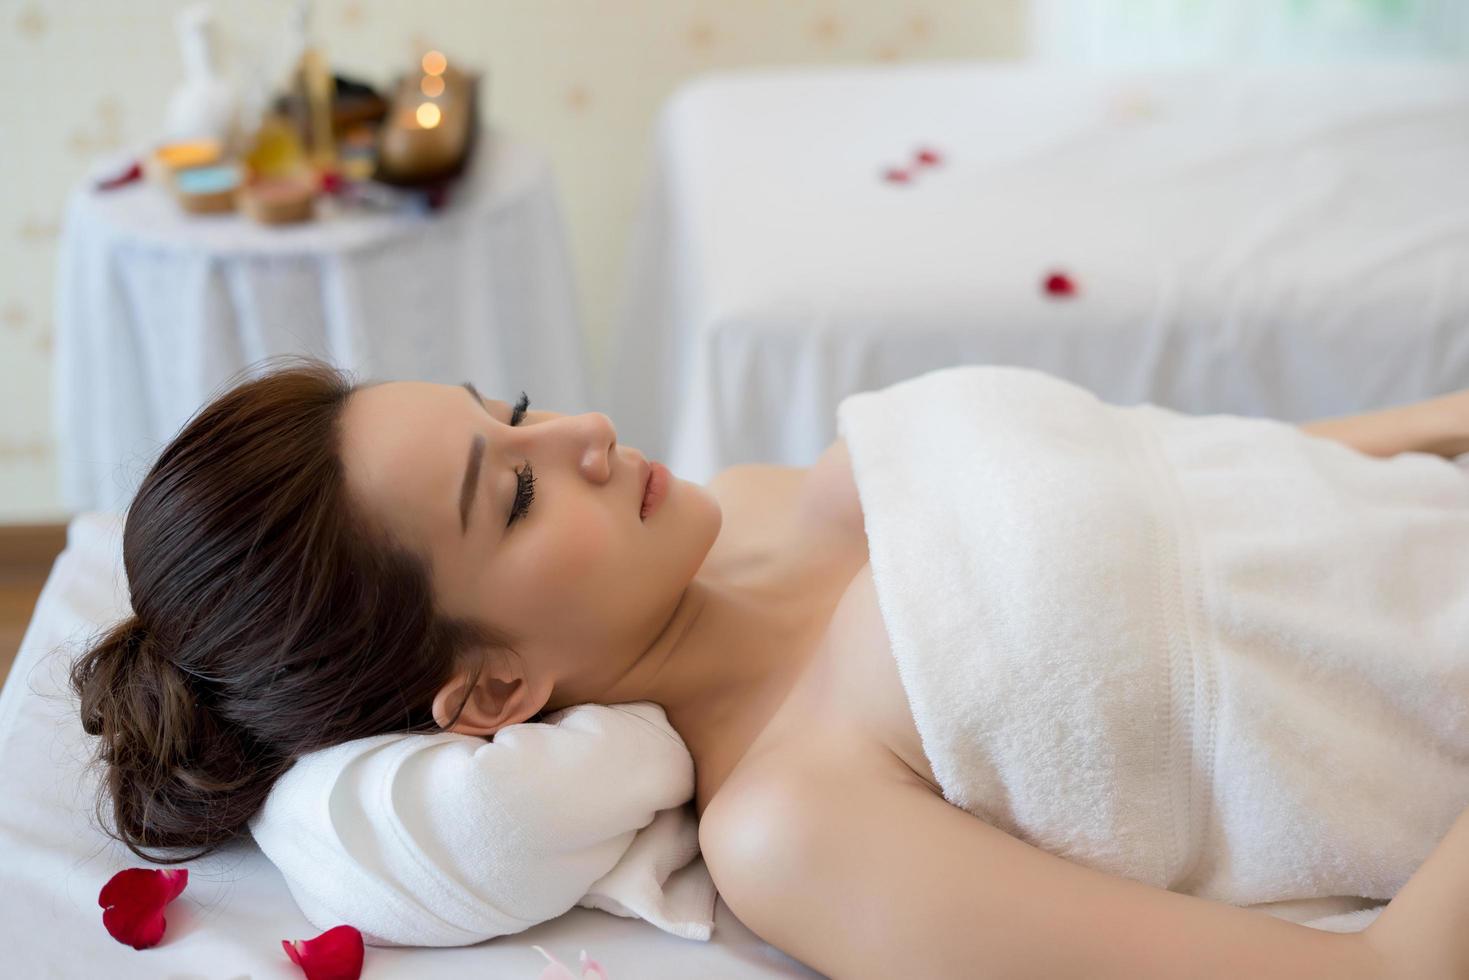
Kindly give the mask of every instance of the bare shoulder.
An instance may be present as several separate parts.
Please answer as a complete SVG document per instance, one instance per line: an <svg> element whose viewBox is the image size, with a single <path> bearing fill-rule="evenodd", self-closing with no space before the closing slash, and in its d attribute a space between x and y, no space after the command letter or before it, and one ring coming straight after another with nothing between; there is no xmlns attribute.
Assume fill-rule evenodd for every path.
<svg viewBox="0 0 1469 980"><path fill-rule="evenodd" d="M707 489L724 503L726 497L735 497L754 491L774 489L799 483L806 475L808 468L769 464L740 464L728 467L711 478L706 485Z"/></svg>
<svg viewBox="0 0 1469 980"><path fill-rule="evenodd" d="M844 532L865 536L865 528L859 496L853 473L847 445L844 439L838 438L831 443L809 470L801 500L802 506L808 516L834 523Z"/></svg>
<svg viewBox="0 0 1469 980"><path fill-rule="evenodd" d="M833 525L843 532L865 534L860 502L845 441L839 438L831 443L810 467L796 467L767 464L747 464L729 467L718 474L706 485L727 512L753 507L768 515L770 500L778 498L803 525Z"/></svg>
<svg viewBox="0 0 1469 980"><path fill-rule="evenodd" d="M771 556L780 553L784 544L792 539L793 531L801 529L791 502L799 496L807 468L762 464L744 464L727 468L714 476L705 486L719 503L723 518L723 528L709 556L710 567L735 568L766 567Z"/></svg>
<svg viewBox="0 0 1469 980"><path fill-rule="evenodd" d="M898 770L851 765L798 749L788 764L748 771L741 791L713 801L698 832L707 867L730 910L759 937L818 971L833 977L952 976L1031 976L1057 978L1190 976L1204 978L1326 976L1375 980L1388 976L1462 976L1462 972L1392 972L1380 967L1395 954L1376 951L1358 934L1328 932L1100 872L1039 849L953 806Z"/></svg>
<svg viewBox="0 0 1469 980"><path fill-rule="evenodd" d="M727 779L704 812L699 825L700 845L717 885L742 891L745 886L740 879L752 869L763 866L787 845L796 845L807 832L842 833L841 812L881 807L883 798L895 792L920 792L941 803L945 802L889 752L875 751L854 740L839 745L840 738L808 730L808 737L786 739L753 757L747 757Z"/></svg>
<svg viewBox="0 0 1469 980"><path fill-rule="evenodd" d="M855 492L855 485L852 478L849 453L844 439L838 438L831 443L811 466L793 466L755 463L730 466L716 474L707 484L708 489L715 493L735 491L753 487L788 485L795 483L818 485L831 492L844 493L848 490Z"/></svg>
<svg viewBox="0 0 1469 980"><path fill-rule="evenodd" d="M855 936L867 935L884 948L892 937L885 935L897 909L881 907L883 893L910 876L908 849L957 816L977 835L1004 835L950 806L900 765L878 765L876 755L863 764L851 755L823 759L820 752L792 746L773 763L745 769L727 782L707 808L699 824L699 842L706 865L722 898L743 924L770 943L819 971L834 976L898 976L893 963L879 963Z"/></svg>
<svg viewBox="0 0 1469 980"><path fill-rule="evenodd" d="M841 811L881 809L888 794L917 792L946 805L936 788L919 775L891 745L880 704L852 682L859 675L870 677L875 672L866 657L847 660L845 671L829 656L818 654L808 665L783 704L720 787L700 817L700 842L717 885L721 872L727 876L745 875L756 859L809 831L841 833ZM840 643L827 649L851 652L852 644ZM859 571L854 584L865 576Z"/></svg>

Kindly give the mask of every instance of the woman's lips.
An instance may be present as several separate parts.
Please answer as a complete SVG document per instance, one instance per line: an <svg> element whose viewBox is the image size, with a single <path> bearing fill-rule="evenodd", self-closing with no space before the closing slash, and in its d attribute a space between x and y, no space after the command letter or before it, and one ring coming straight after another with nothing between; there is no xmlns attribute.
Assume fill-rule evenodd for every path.
<svg viewBox="0 0 1469 980"><path fill-rule="evenodd" d="M642 502L640 516L645 521L660 505L667 494L671 479L671 474L663 464L656 462L651 462Z"/></svg>

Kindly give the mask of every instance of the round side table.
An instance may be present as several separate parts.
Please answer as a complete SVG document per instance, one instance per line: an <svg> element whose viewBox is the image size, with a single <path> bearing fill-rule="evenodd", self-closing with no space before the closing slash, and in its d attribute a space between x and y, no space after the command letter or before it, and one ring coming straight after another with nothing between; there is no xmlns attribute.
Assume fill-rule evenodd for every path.
<svg viewBox="0 0 1469 980"><path fill-rule="evenodd" d="M583 411L588 402L586 355L563 220L548 160L538 151L486 127L467 171L442 210L340 211L299 226L262 226L238 214L188 215L158 186L145 182L106 192L80 187L70 198L59 248L53 395L62 499L72 510L124 510L158 451L226 382L255 372L261 359L278 354L312 354L366 379L472 382L488 396L512 400L523 389L537 406L567 412Z"/></svg>

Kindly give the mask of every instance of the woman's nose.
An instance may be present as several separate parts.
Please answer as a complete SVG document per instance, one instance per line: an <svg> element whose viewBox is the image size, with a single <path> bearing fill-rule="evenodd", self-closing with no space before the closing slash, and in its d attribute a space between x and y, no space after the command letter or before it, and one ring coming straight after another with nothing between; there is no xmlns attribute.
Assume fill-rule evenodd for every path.
<svg viewBox="0 0 1469 980"><path fill-rule="evenodd" d="M521 450L533 459L543 455L560 457L576 464L583 477L597 483L605 483L611 478L613 449L616 445L616 430L610 418L602 412L588 412L574 415L557 415L532 425L513 429L511 438L521 442Z"/></svg>
<svg viewBox="0 0 1469 980"><path fill-rule="evenodd" d="M580 463L584 474L595 482L603 483L611 478L612 451L616 444L616 431L610 418L602 412L588 412L573 417L580 426L584 449Z"/></svg>

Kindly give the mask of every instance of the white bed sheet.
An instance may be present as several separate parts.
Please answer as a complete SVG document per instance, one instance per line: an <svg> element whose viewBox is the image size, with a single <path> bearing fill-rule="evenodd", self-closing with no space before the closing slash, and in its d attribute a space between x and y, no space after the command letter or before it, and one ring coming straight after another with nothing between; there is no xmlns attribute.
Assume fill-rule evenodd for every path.
<svg viewBox="0 0 1469 980"><path fill-rule="evenodd" d="M894 67L848 66L717 73L686 84L665 105L629 260L606 398L620 436L696 482L739 462L809 465L835 436L834 409L842 397L956 363L1014 364L1049 371L1120 405L1146 401L1193 413L1220 412L1301 421L1424 398L1469 385L1469 70L1464 65L1367 65L1134 71L941 61ZM938 149L946 162L905 185L883 182L883 167L908 165L921 144ZM1047 299L1040 285L1051 268L1069 272L1080 292L1070 300Z"/></svg>
<svg viewBox="0 0 1469 980"><path fill-rule="evenodd" d="M84 514L71 522L67 547L53 567L0 700L0 856L0 949L7 977L299 978L300 972L285 957L279 942L317 934L295 906L281 876L251 842L191 864L188 890L167 909L168 930L160 946L139 952L115 942L104 930L95 897L116 870L145 863L101 834L91 816L95 781L83 772L87 742L65 685L65 665L91 632L127 610L120 554L120 520L112 514ZM570 966L584 948L607 969L612 980L683 980L700 977L759 980L818 976L749 932L720 901L711 943L673 938L645 922L579 908L534 929L469 947L434 949L368 948L364 977L537 979L546 961L530 947L539 944Z"/></svg>
<svg viewBox="0 0 1469 980"><path fill-rule="evenodd" d="M317 932L295 906L282 877L250 841L191 864L188 890L167 909L168 930L161 945L142 952L117 944L104 930L95 896L115 871L145 863L100 833L90 812L96 782L84 772L86 741L65 684L66 663L96 628L121 615L126 606L120 551L120 519L111 514L83 514L70 523L67 547L52 569L0 700L0 855L0 944L6 976L144 978L300 978L281 950L279 939L309 938ZM821 976L759 939L739 922L722 901L717 902L714 938L707 944L675 938L644 922L579 908L532 930L469 947L437 949L368 948L365 977L537 979L545 961L531 947L539 944L570 965L584 948L608 969L611 980L759 980ZM1364 929L1380 909L1379 904L1350 897L1256 905L1259 910L1333 932Z"/></svg>

